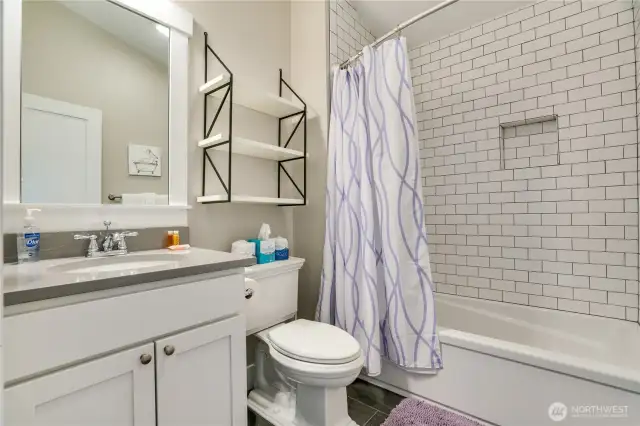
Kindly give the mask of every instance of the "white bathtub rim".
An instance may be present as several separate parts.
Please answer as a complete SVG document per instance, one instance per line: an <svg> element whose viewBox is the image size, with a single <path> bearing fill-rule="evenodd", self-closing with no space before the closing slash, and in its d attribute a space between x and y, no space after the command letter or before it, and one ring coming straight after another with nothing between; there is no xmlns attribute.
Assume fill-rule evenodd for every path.
<svg viewBox="0 0 640 426"><path fill-rule="evenodd" d="M635 322L567 311L509 303L464 296L444 294L439 293L435 296L437 300L441 299L444 303L454 305L460 308L478 313L501 320L524 325L528 328L540 330L550 334L557 334L575 341L590 341L603 338L607 339L612 328L617 332L622 332L637 342L634 349L640 357L640 325ZM545 320L551 317L557 321L560 316L562 324L569 318L573 323L577 318L581 324L579 330L561 330L554 332L559 323L553 322L540 325L534 321ZM605 329L607 334L601 335L590 335L585 338L581 335L586 331L583 322ZM533 318L523 319L518 312L515 316L503 310L511 311L516 310L530 315L534 314ZM577 334L580 336L566 336L567 331L571 334ZM494 311L498 309L499 313L495 315ZM444 326L444 328L458 328ZM616 340L609 343L616 344ZM493 336L499 340L500 337ZM553 352L553 349L546 349ZM473 306L479 304L481 306ZM502 339L508 341L509 339Z"/></svg>
<svg viewBox="0 0 640 426"><path fill-rule="evenodd" d="M550 329L545 325L539 325L515 316L508 315L504 313L496 313L488 311L486 307L465 306L467 302L489 304L494 306L503 304L505 302L500 302L462 296L444 295L438 295L438 299L442 299L448 304L452 304L466 310L503 321L508 321L509 323L523 326L549 334L554 335L582 343L587 345L592 342L592 338L587 338L579 335L569 334L563 330ZM566 311L552 310L544 308L528 306L524 305L510 304L509 308L513 308L534 311L551 311L553 315L564 315L574 317L582 317L585 315ZM586 317L590 320L596 319L599 321L613 321L620 324L615 324L619 326L623 325L627 328L635 326L635 323L624 322L620 323L621 320L600 317L596 318ZM640 332L637 336L640 337Z"/></svg>
<svg viewBox="0 0 640 426"><path fill-rule="evenodd" d="M627 369L608 364L529 346L521 344L451 329L439 328L439 338L441 343L533 366L557 372L630 391L640 394L640 371ZM443 360L444 368L448 368L446 358Z"/></svg>

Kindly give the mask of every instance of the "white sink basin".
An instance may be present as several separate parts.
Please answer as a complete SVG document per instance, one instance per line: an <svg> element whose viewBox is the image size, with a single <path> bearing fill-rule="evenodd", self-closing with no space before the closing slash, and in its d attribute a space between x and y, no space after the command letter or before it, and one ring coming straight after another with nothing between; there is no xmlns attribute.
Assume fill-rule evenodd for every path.
<svg viewBox="0 0 640 426"><path fill-rule="evenodd" d="M178 262L175 255L165 254L156 254L152 255L130 255L111 257L88 259L54 266L48 269L53 272L76 274L110 272L118 271L129 272L150 268L169 267Z"/></svg>

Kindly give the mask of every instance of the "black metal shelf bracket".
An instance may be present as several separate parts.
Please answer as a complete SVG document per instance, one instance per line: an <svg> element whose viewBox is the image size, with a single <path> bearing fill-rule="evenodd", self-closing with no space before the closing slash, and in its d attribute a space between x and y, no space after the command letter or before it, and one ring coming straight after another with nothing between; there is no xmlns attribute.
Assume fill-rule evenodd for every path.
<svg viewBox="0 0 640 426"><path fill-rule="evenodd" d="M287 148L302 124L303 124L303 156L279 161L278 164L278 198L281 198L281 177L282 171L303 199L303 204L280 204L280 206L295 206L306 205L307 201L306 197L307 187L307 106L304 101L284 79L282 69L279 69L279 96L282 97L283 92L283 88L287 88L304 107L303 111L298 112L279 118L278 133L278 145ZM302 160L303 164L303 178L302 189L284 166L285 162ZM282 126L283 120L291 119L299 115L299 118L283 146L282 141Z"/></svg>
<svg viewBox="0 0 640 426"><path fill-rule="evenodd" d="M202 196L206 196L206 166L207 162L210 164L226 194L228 198L221 200L206 202L203 204L224 203L231 202L232 174L232 157L233 125L233 73L211 47L208 42L208 33L205 31L205 53L204 76L205 83L209 82L208 73L208 66L209 54L213 55L215 59L219 62L229 75L229 80L228 82L209 91L204 94L204 118L203 139L209 138L218 119L224 105L228 100L228 140L214 144L204 148L202 168ZM211 149L228 144L228 171L227 182L226 184L208 151ZM208 97L226 88L226 90L218 106L211 123L207 126L208 104Z"/></svg>
<svg viewBox="0 0 640 426"><path fill-rule="evenodd" d="M204 202L202 204L227 203L231 202L232 196L232 166L233 144L233 73L211 47L208 42L208 33L205 31L205 64L204 69L205 85L209 80L208 62L210 53L219 62L229 75L229 81L209 91L204 94L204 112L203 139L209 138L225 104L228 104L228 139L203 148L202 173L202 197L206 196L206 173L207 163L211 166L219 182L226 194L226 199ZM283 78L281 68L279 74L279 96L282 97L283 88L287 88L304 107L302 111L287 115L279 118L278 133L278 146L287 148L302 125L304 152L302 156L279 161L277 166L278 178L277 190L278 198L281 198L281 183L282 171L303 199L303 204L280 204L280 206L295 206L306 205L307 175L307 105L302 99ZM222 176L208 150L228 144L228 173L226 181ZM303 177L302 188L285 167L286 162L303 160ZM211 122L208 122L208 97L222 90L225 90ZM299 117L291 133L287 136L287 140L283 143L282 125L283 120Z"/></svg>

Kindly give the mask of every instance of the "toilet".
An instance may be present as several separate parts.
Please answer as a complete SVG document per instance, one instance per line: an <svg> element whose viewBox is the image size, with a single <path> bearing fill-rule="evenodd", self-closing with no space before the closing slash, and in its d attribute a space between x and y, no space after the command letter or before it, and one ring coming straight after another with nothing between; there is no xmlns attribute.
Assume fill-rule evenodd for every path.
<svg viewBox="0 0 640 426"><path fill-rule="evenodd" d="M358 426L348 417L346 387L357 378L364 364L364 359L359 344L350 334L332 325L301 319L296 320L298 272L305 260L292 258L287 261L248 268L245 274L248 298L245 310L248 334L253 334L258 338L253 373L253 387L248 397L249 408L270 423L279 426Z"/></svg>

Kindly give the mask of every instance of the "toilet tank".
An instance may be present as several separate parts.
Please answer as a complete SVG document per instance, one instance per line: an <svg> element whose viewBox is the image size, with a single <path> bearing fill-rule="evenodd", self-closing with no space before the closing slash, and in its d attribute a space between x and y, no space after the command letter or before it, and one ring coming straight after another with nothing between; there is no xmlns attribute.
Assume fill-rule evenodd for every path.
<svg viewBox="0 0 640 426"><path fill-rule="evenodd" d="M304 259L291 257L287 260L252 266L245 269L245 289L250 290L246 295L244 312L247 326L247 334L253 334L293 317L297 311L298 287L298 273L304 263Z"/></svg>

